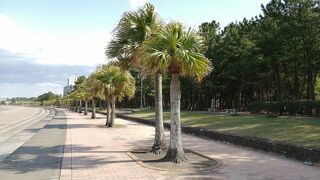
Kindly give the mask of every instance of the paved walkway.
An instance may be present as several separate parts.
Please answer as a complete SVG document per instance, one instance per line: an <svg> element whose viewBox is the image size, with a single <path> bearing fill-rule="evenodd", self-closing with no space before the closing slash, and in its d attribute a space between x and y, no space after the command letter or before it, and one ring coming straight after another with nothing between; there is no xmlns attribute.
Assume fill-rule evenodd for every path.
<svg viewBox="0 0 320 180"><path fill-rule="evenodd" d="M153 141L154 127L144 125L120 119L116 119L116 124L122 124L127 127L121 128L103 128L98 126L104 124L105 118L103 115L98 115L98 119L92 121L89 116L83 116L82 114L66 111L68 126L66 144L60 179L65 180L76 179L74 180L119 179L217 179L233 179L237 180L246 179L276 179L287 180L303 179L318 180L320 176L320 168L305 165L300 162L265 153L247 149L214 141L183 134L183 143L185 147L211 157L221 159L224 163L224 167L217 172L209 172L205 174L194 173L190 172L186 173L179 173L164 171L158 171L141 167L125 154L126 152L134 148L151 146ZM168 131L166 135L168 138Z"/></svg>

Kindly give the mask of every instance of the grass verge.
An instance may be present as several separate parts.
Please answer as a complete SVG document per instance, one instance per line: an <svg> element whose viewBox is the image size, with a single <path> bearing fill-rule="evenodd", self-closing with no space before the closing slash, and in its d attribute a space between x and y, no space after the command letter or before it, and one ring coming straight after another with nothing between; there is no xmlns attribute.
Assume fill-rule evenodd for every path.
<svg viewBox="0 0 320 180"><path fill-rule="evenodd" d="M318 118L295 117L289 116L281 116L272 118L262 115L245 115L233 116L229 115L193 112L181 112L181 119L182 125L193 127L200 127L221 132L229 132L252 136L285 142L307 147L320 148L320 119ZM148 111L141 111L126 115L150 120L154 120L154 112ZM164 112L164 121L170 123L170 112Z"/></svg>

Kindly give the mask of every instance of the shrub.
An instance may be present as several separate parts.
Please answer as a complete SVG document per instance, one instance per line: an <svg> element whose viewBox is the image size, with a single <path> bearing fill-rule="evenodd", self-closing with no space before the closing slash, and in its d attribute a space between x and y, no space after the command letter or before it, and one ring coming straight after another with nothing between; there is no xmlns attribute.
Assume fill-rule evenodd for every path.
<svg viewBox="0 0 320 180"><path fill-rule="evenodd" d="M266 118L277 118L278 116L274 114L268 114L267 113Z"/></svg>
<svg viewBox="0 0 320 180"><path fill-rule="evenodd" d="M286 104L286 112L291 115L296 115L299 111L299 103L298 103L295 101L287 101Z"/></svg>
<svg viewBox="0 0 320 180"><path fill-rule="evenodd" d="M262 113L266 112L268 113L270 112L274 114L281 114L298 115L296 114L311 116L318 115L320 111L320 101L310 100L302 100L298 101L291 101L271 102L253 102L247 105L249 111L253 113Z"/></svg>
<svg viewBox="0 0 320 180"><path fill-rule="evenodd" d="M267 102L253 102L248 105L248 110L253 113L262 113L263 109L265 112L267 108Z"/></svg>
<svg viewBox="0 0 320 180"><path fill-rule="evenodd" d="M241 115L237 113L233 113L229 116L239 116Z"/></svg>

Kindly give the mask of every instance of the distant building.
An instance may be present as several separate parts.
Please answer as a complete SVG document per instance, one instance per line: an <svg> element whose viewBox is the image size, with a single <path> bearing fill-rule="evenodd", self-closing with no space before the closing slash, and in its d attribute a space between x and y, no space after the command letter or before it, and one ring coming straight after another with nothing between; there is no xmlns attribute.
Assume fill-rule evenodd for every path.
<svg viewBox="0 0 320 180"><path fill-rule="evenodd" d="M68 84L66 85L70 86L74 86L75 85L75 81L76 82L78 77L76 76L72 76L68 78Z"/></svg>
<svg viewBox="0 0 320 180"><path fill-rule="evenodd" d="M63 96L65 96L72 92L74 86L76 81L77 81L77 76L72 76L68 78L67 84L68 85L64 86L63 91Z"/></svg>
<svg viewBox="0 0 320 180"><path fill-rule="evenodd" d="M69 94L71 91L72 93L73 87L74 86L68 85L66 86L64 86L63 91L63 96L65 96Z"/></svg>

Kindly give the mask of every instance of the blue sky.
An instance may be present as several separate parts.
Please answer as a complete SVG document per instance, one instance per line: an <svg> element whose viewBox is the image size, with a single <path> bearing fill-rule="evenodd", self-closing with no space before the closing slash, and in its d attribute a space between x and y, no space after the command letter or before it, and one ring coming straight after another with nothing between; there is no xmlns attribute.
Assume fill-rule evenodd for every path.
<svg viewBox="0 0 320 180"><path fill-rule="evenodd" d="M111 32L115 27L123 12L136 9L145 3L150 2L155 5L156 10L165 21L177 20L183 22L186 26L190 26L196 28L203 22L215 20L219 22L222 27L232 22L241 20L245 17L250 18L261 13L260 4L265 4L270 0L186 0L182 1L164 0L72 0L0 0L0 97L35 96L50 90L56 93L62 94L62 88L66 83L68 76L74 75L89 74L97 64L104 63L107 61L104 55L104 49L111 37Z"/></svg>

